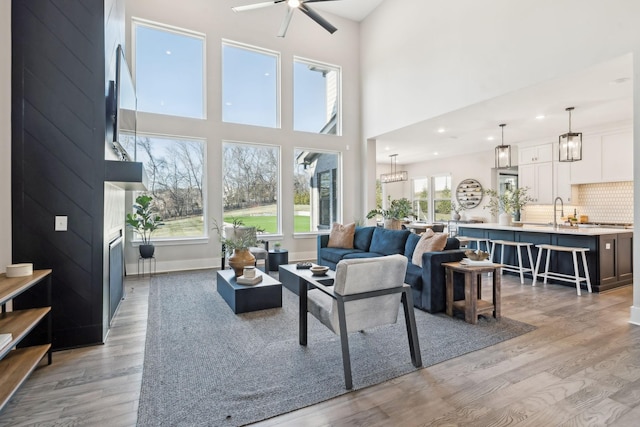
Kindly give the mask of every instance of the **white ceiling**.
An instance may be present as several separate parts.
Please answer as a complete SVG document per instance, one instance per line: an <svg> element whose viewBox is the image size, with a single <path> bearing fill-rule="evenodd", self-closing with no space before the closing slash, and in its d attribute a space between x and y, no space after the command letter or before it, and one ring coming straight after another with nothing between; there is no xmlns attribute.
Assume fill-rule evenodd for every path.
<svg viewBox="0 0 640 427"><path fill-rule="evenodd" d="M467 153L491 150L501 142L500 123L505 123L504 142L511 145L547 139L551 142L556 141L559 135L568 131L569 114L564 110L568 107L575 107L572 116L572 131L581 132L631 124L633 119L632 82L632 58L630 54L565 77L533 86L400 129L377 136L376 158L378 163L388 163L390 154L398 154L397 164L407 164ZM544 119L535 119L540 114L545 115Z"/></svg>
<svg viewBox="0 0 640 427"><path fill-rule="evenodd" d="M333 1L317 2L309 5L318 10L331 13L351 20L360 22L385 0L341 0L339 1Z"/></svg>

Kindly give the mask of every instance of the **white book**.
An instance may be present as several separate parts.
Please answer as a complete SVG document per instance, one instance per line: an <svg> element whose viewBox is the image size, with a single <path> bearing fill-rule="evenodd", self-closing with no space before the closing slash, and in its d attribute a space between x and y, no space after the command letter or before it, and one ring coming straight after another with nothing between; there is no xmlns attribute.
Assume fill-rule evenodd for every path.
<svg viewBox="0 0 640 427"><path fill-rule="evenodd" d="M3 348L11 342L13 338L11 333L1 333L0 336L0 349Z"/></svg>
<svg viewBox="0 0 640 427"><path fill-rule="evenodd" d="M247 278L242 275L243 276L238 276L236 280L238 284L247 285L254 285L261 282L262 280L262 275L260 274L255 274L257 275L253 278Z"/></svg>

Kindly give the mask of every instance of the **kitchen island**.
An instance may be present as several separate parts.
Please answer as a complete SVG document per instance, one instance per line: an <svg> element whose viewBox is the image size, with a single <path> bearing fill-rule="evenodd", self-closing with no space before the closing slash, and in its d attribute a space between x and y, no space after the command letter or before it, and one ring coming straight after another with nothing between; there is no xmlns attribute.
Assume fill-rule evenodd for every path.
<svg viewBox="0 0 640 427"><path fill-rule="evenodd" d="M567 226L560 227L527 225L517 226L506 226L494 223L481 223L479 224L460 224L458 234L463 236L487 238L493 240L505 240L521 242L528 242L534 245L543 244L588 248L587 261L591 283L594 292L601 292L632 283L633 275L632 245L633 231L625 229ZM553 253L550 265L550 270L565 274L573 274L573 263L570 253ZM505 248L505 262L509 264L516 264L516 254L513 248ZM529 266L528 260L523 256L523 262L528 267L535 268L538 251L536 247L532 245L533 266ZM549 280L550 282L570 286L576 286L565 282Z"/></svg>

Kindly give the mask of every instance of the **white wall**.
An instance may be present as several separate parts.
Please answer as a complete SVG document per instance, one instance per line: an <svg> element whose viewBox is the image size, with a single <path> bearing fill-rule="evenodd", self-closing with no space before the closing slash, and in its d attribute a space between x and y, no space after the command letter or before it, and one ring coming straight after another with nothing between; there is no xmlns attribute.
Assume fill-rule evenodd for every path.
<svg viewBox="0 0 640 427"><path fill-rule="evenodd" d="M362 24L362 54L363 116L364 136L369 138L538 83L562 76L640 49L640 34L637 30L637 19L640 14L640 3L636 0L565 0L561 1L513 0L406 0L384 2Z"/></svg>
<svg viewBox="0 0 640 427"><path fill-rule="evenodd" d="M12 263L11 253L11 125L11 1L0 1L0 201L0 273L5 272L5 266Z"/></svg>
<svg viewBox="0 0 640 427"><path fill-rule="evenodd" d="M286 39L275 37L287 7L283 4L257 11L234 13L230 8L233 2L204 0L167 1L149 0L127 0L127 29L129 41L131 28L129 22L132 16L199 32L206 34L207 98L207 120L182 119L139 113L137 131L202 138L207 140L207 219L216 218L219 222L222 215L221 153L223 140L281 145L281 195L283 234L283 248L289 249L290 261L301 259L316 259L316 238L293 238L293 179L293 151L295 147L338 151L342 153L343 169L343 218L347 223L361 216L362 204L361 192L363 147L361 143L360 110L359 25L346 19L325 15L339 30L332 36L303 14L295 12ZM222 38L281 52L282 129L273 129L225 123L221 122L221 42ZM343 136L319 135L292 131L292 76L294 55L342 66L343 110ZM220 260L220 246L215 232L211 232L208 243L165 246L157 243L156 254L159 270L168 270L219 266ZM137 251L128 246L127 255L128 271L136 271Z"/></svg>

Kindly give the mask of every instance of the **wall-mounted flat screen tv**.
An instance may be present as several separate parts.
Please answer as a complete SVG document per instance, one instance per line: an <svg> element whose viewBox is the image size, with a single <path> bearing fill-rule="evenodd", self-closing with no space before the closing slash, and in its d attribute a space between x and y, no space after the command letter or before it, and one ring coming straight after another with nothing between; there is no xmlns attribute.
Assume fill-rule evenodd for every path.
<svg viewBox="0 0 640 427"><path fill-rule="evenodd" d="M135 150L137 101L135 88L131 74L125 57L123 48L120 44L116 51L116 81L110 81L107 105L107 113L108 117L107 128L107 137L112 143L113 148L117 155L122 160L129 161L135 159Z"/></svg>

